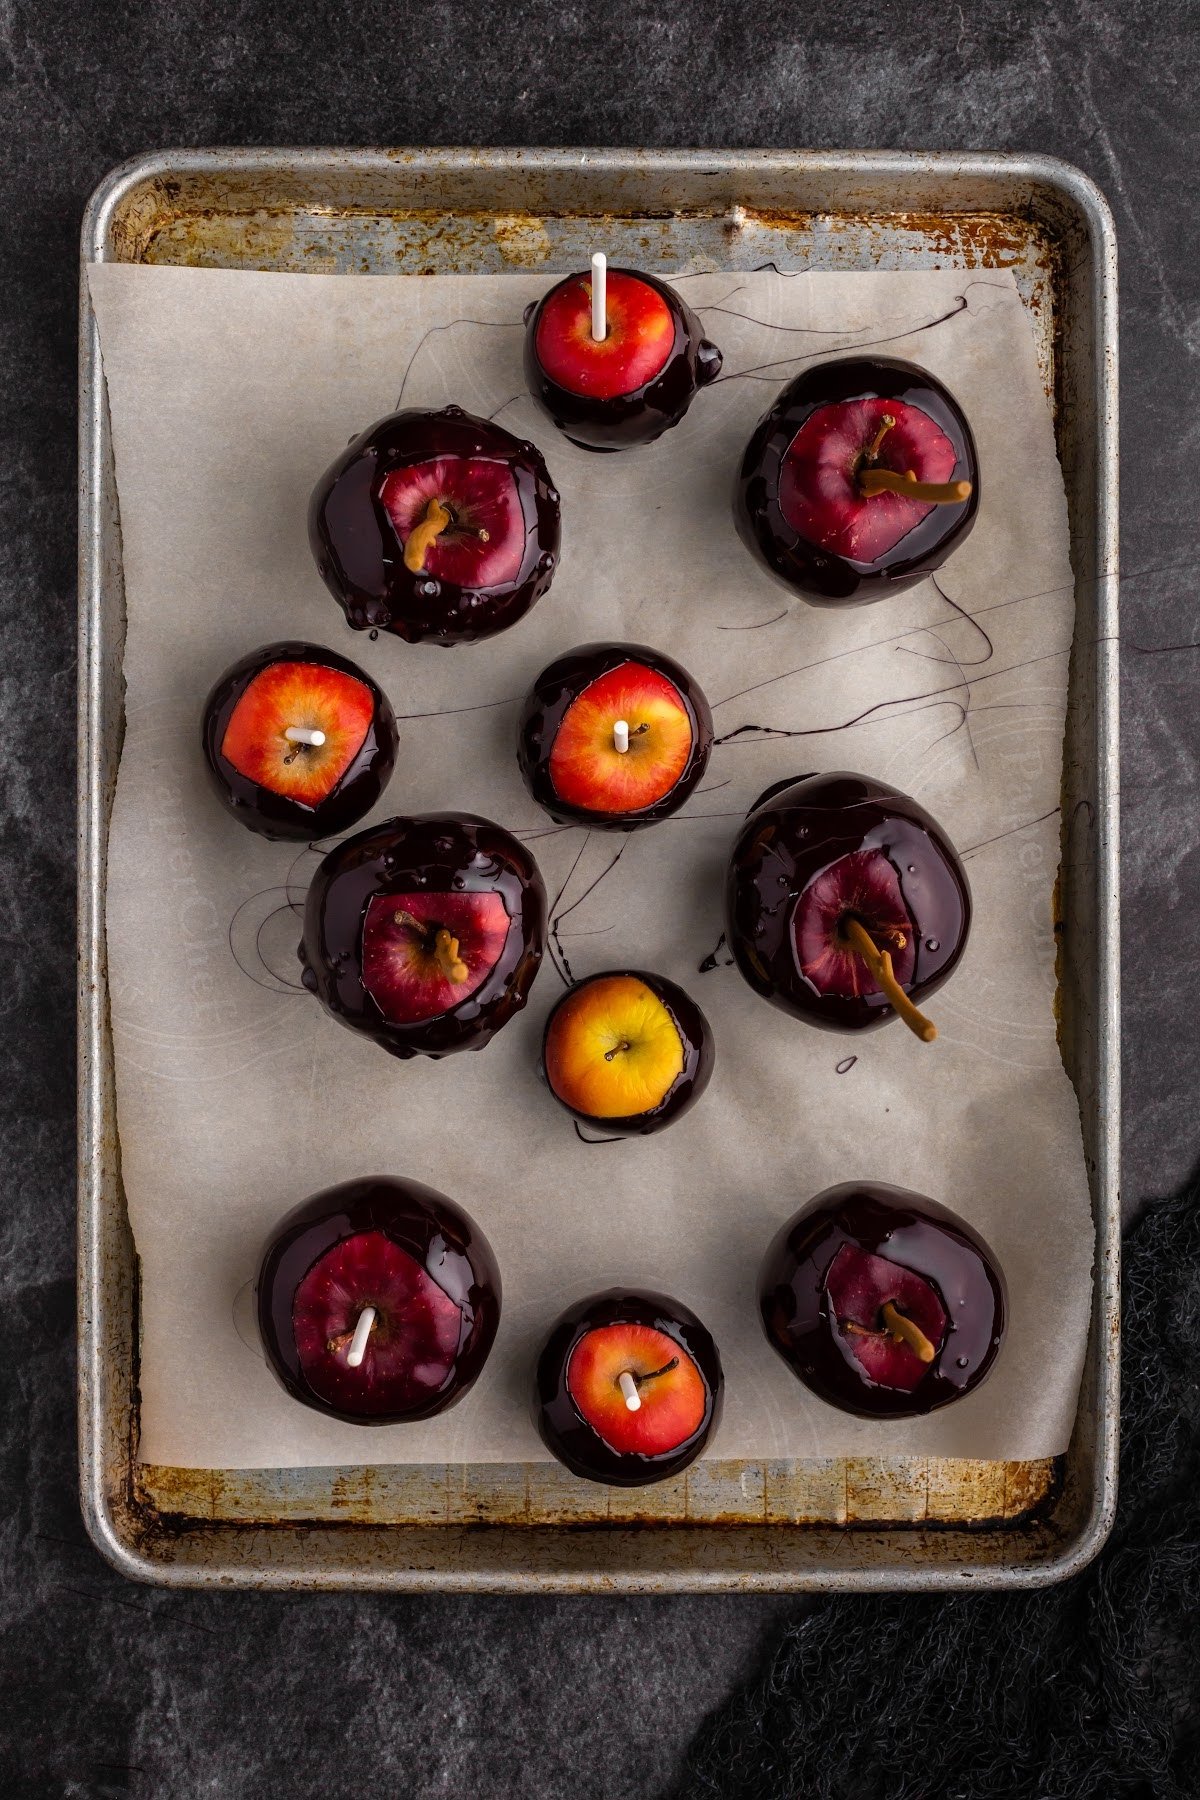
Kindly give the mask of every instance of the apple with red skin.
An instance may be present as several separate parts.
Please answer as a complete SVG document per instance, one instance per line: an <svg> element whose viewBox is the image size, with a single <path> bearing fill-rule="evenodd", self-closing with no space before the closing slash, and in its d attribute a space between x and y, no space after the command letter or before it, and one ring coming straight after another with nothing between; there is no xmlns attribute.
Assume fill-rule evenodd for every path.
<svg viewBox="0 0 1200 1800"><path fill-rule="evenodd" d="M397 751L397 727L389 700L373 680L353 662L322 646L288 640L253 650L225 671L208 695L203 712L202 748L213 786L223 804L240 823L268 838L310 841L354 826L376 803L392 773ZM319 745L288 739L288 729L319 731L325 740Z"/></svg>
<svg viewBox="0 0 1200 1800"><path fill-rule="evenodd" d="M968 422L952 395L934 377L913 365L887 358L852 358L813 366L788 385L758 425L744 453L735 488L734 513L740 536L755 556L791 589L817 605L863 603L902 591L931 575L971 531L979 504L978 456ZM940 502L889 489L872 491L872 478L901 483L910 471L915 480L943 490Z"/></svg>
<svg viewBox="0 0 1200 1800"><path fill-rule="evenodd" d="M765 1254L759 1277L759 1307L767 1339L805 1384L833 1406L868 1417L901 1418L924 1415L965 1395L986 1378L998 1352L1005 1330L1006 1294L1003 1276L989 1247L964 1221L923 1195L887 1183L851 1182L824 1190L780 1229Z"/></svg>
<svg viewBox="0 0 1200 1800"><path fill-rule="evenodd" d="M462 1049L481 1049L525 1004L544 951L547 897L533 857L505 829L475 815L433 813L394 819L342 841L321 861L308 890L300 955L303 982L341 1023L366 1035L397 1057L440 1056Z"/></svg>
<svg viewBox="0 0 1200 1800"><path fill-rule="evenodd" d="M964 867L943 830L918 802L882 781L843 772L778 782L755 802L735 841L726 876L726 938L739 969L754 990L792 1015L834 1031L873 1029L898 1015L846 928L856 920L877 950L888 952L896 980L913 1005L919 1005L948 979L963 953L970 925L972 900Z"/></svg>
<svg viewBox="0 0 1200 1800"><path fill-rule="evenodd" d="M263 1254L256 1291L259 1328L271 1368L290 1395L317 1410L352 1423L379 1425L429 1418L460 1400L479 1374L494 1342L500 1316L501 1282L494 1255L480 1230L457 1203L416 1181L375 1177L350 1181L311 1196L282 1220ZM376 1311L359 1365L347 1360L359 1317L368 1306Z"/></svg>
<svg viewBox="0 0 1200 1800"><path fill-rule="evenodd" d="M662 820L678 810L698 786L707 768L713 740L712 715L704 694L689 673L667 655L643 645L607 642L584 645L554 660L541 671L526 698L518 728L518 764L531 795L557 822L601 829L630 830ZM629 728L626 750L617 750L613 730L620 720Z"/></svg>
<svg viewBox="0 0 1200 1800"><path fill-rule="evenodd" d="M626 1487L645 1485L680 1473L702 1452L719 1420L724 1385L719 1356L711 1335L688 1307L657 1292L617 1288L568 1306L550 1331L537 1362L533 1418L544 1443L569 1470L585 1479ZM631 1410L621 1383L622 1373L628 1376L639 1405Z"/></svg>
<svg viewBox="0 0 1200 1800"><path fill-rule="evenodd" d="M715 1037L703 1012L683 989L665 977L642 970L607 971L577 982L554 1004L543 1035L542 1073L556 1099L573 1115L607 1136L650 1135L678 1119L694 1104L708 1085L715 1062Z"/></svg>
<svg viewBox="0 0 1200 1800"><path fill-rule="evenodd" d="M450 406L436 412L408 408L378 422L353 441L317 484L309 506L309 537L318 570L354 630L387 631L412 643L426 640L448 645L486 638L517 623L550 585L558 562L560 523L558 495L538 449L491 422Z"/></svg>
<svg viewBox="0 0 1200 1800"><path fill-rule="evenodd" d="M699 388L714 380L721 370L721 352L704 334L699 319L667 283L645 273L612 267L606 277L607 336L598 340L591 333L591 275L589 270L567 276L526 311L525 374L531 396L571 441L588 450L614 451L651 442L681 421Z"/></svg>

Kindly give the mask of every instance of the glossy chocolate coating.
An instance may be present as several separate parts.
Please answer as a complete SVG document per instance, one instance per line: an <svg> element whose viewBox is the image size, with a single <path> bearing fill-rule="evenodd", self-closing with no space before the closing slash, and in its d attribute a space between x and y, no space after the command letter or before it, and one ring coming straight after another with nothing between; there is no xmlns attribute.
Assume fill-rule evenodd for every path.
<svg viewBox="0 0 1200 1800"><path fill-rule="evenodd" d="M347 830L361 819L378 800L393 772L398 740L395 717L388 698L364 670L335 651L299 641L281 641L252 651L226 670L214 686L205 703L202 724L202 748L213 787L226 809L246 827L268 838L309 842ZM356 756L329 795L314 807L265 787L239 772L220 751L233 710L252 681L271 665L281 662L305 663L334 670L354 678L370 690L374 705L373 721Z"/></svg>
<svg viewBox="0 0 1200 1800"><path fill-rule="evenodd" d="M835 361L814 366L788 385L757 426L745 450L735 486L734 515L739 534L751 552L791 589L818 605L861 604L912 587L936 570L971 530L979 505L978 457L968 422L954 398L932 375L900 360L873 358ZM783 515L779 502L781 470L788 448L808 417L819 407L864 397L895 399L922 410L932 418L955 448L957 459L951 479L971 481L972 494L962 503L937 505L888 552L866 564L836 554L800 536Z"/></svg>
<svg viewBox="0 0 1200 1800"><path fill-rule="evenodd" d="M805 1384L833 1406L864 1416L899 1418L924 1415L961 1397L985 1379L999 1349L1005 1326L1006 1294L1003 1277L986 1243L960 1219L927 1197L886 1183L845 1183L825 1190L781 1228L766 1252L759 1275L759 1306L767 1339ZM846 1243L915 1272L934 1287L950 1320L944 1343L915 1389L908 1393L873 1382L849 1354L828 1305L826 1279L835 1255Z"/></svg>
<svg viewBox="0 0 1200 1800"><path fill-rule="evenodd" d="M427 1418L448 1408L463 1396L479 1375L494 1342L500 1317L501 1281L494 1254L479 1228L455 1202L419 1182L386 1177L353 1180L311 1196L285 1217L264 1252L256 1288L258 1326L271 1368L291 1396L317 1410L355 1424L380 1425ZM462 1309L462 1338L453 1370L440 1388L430 1392L427 1402L403 1413L368 1414L342 1410L311 1390L299 1360L293 1326L293 1304L297 1288L308 1270L337 1243L360 1232L380 1231L405 1250Z"/></svg>
<svg viewBox="0 0 1200 1800"><path fill-rule="evenodd" d="M545 1063L545 1044L556 1014L569 999L594 982L618 976L628 976L644 984L662 1001L678 1031L683 1048L684 1067L657 1106L645 1112L625 1117L598 1117L571 1106L551 1087L558 1104L599 1133L615 1137L650 1135L680 1118L700 1097L709 1083L715 1063L715 1036L702 1010L681 987L663 976L640 969L606 970L576 983L560 997L548 1016L543 1036L543 1054L540 1072L550 1086Z"/></svg>
<svg viewBox="0 0 1200 1800"><path fill-rule="evenodd" d="M530 394L557 427L579 447L597 451L614 451L650 443L681 421L698 389L714 380L722 367L722 353L705 335L699 319L669 284L643 271L612 268L609 273L626 275L656 290L668 304L675 325L673 344L664 365L650 381L632 392L606 399L574 393L550 378L537 355L536 338L541 312L552 294L582 277L578 272L566 277L526 311L525 374Z"/></svg>
<svg viewBox="0 0 1200 1800"><path fill-rule="evenodd" d="M545 949L546 893L533 857L501 827L475 815L432 813L393 819L342 842L325 857L313 877L306 900L303 938L299 949L303 982L346 1027L363 1033L400 1059L422 1054L436 1058L463 1049L479 1050L524 1006ZM492 891L501 895L512 922L500 957L479 988L450 1010L409 1025L387 1020L362 981L363 927L368 904L377 894L421 890L433 893Z"/></svg>
<svg viewBox="0 0 1200 1800"><path fill-rule="evenodd" d="M557 565L560 535L559 499L539 450L493 423L451 406L437 412L409 408L383 419L354 440L318 482L309 505L309 539L318 570L354 630L385 630L413 643L427 640L449 645L491 636L518 622L549 587ZM402 544L379 496L382 484L393 469L439 457L477 458L508 463L516 481L526 529L525 551L519 571L511 582L471 590L406 569Z"/></svg>
<svg viewBox="0 0 1200 1800"><path fill-rule="evenodd" d="M843 771L774 784L754 805L735 842L726 877L726 936L739 969L752 988L775 1005L807 1022L838 1031L870 1029L896 1018L882 992L851 996L820 992L801 970L795 952L792 923L800 892L837 858L862 850L880 849L894 869L908 914L914 925L915 965L906 991L917 1006L946 981L962 955L970 926L971 900L965 869L942 830L919 803L885 783Z"/></svg>
<svg viewBox="0 0 1200 1800"><path fill-rule="evenodd" d="M583 645L554 660L542 670L526 698L518 727L518 765L532 797L559 823L586 825L594 829L631 830L665 819L681 807L699 783L707 767L713 740L712 716L706 697L689 673L667 655L643 645L603 642ZM673 787L654 804L633 812L592 811L564 801L555 793L550 773L550 755L566 713L585 688L612 669L626 662L639 662L662 676L678 690L691 726L692 743L688 761Z"/></svg>
<svg viewBox="0 0 1200 1800"><path fill-rule="evenodd" d="M626 1487L646 1485L679 1473L699 1456L720 1419L724 1378L715 1342L700 1320L684 1304L652 1291L615 1288L567 1307L553 1326L539 1357L535 1377L533 1420L546 1447L572 1472L585 1479ZM572 1351L581 1338L598 1327L623 1323L639 1324L663 1332L693 1360L706 1389L706 1407L699 1429L674 1449L655 1456L618 1451L608 1444L584 1417L567 1389L567 1372Z"/></svg>

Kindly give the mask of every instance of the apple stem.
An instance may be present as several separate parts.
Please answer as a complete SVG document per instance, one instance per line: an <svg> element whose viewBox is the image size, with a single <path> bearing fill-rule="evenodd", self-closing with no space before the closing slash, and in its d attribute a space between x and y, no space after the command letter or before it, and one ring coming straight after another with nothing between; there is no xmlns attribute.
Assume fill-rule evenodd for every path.
<svg viewBox="0 0 1200 1800"><path fill-rule="evenodd" d="M875 435L866 451L862 460L866 464L871 465L878 455L886 434L897 424L894 416L890 414L884 414Z"/></svg>
<svg viewBox="0 0 1200 1800"><path fill-rule="evenodd" d="M596 252L591 259L591 334L594 340L603 341L607 335L606 300L606 255L602 252Z"/></svg>
<svg viewBox="0 0 1200 1800"><path fill-rule="evenodd" d="M358 1368L363 1361L369 1336L376 1319L376 1309L368 1304L360 1313L346 1356L347 1365L352 1368Z"/></svg>
<svg viewBox="0 0 1200 1800"><path fill-rule="evenodd" d="M605 1060L611 1062L618 1054L629 1051L631 1046L628 1040L623 1040L604 1053Z"/></svg>
<svg viewBox="0 0 1200 1800"><path fill-rule="evenodd" d="M898 1310L894 1302L888 1300L881 1309L881 1315L889 1332L893 1337L906 1343L914 1352L922 1363L931 1363L936 1353L935 1347L915 1323Z"/></svg>
<svg viewBox="0 0 1200 1800"><path fill-rule="evenodd" d="M912 469L902 473L893 470L866 468L859 473L858 484L861 493L866 497L873 497L884 492L893 492L914 500L935 505L961 503L970 497L973 485L967 481L936 483L918 481Z"/></svg>
<svg viewBox="0 0 1200 1800"><path fill-rule="evenodd" d="M879 988L886 996L896 1013L923 1043L933 1042L937 1035L936 1026L915 1007L895 977L889 951L879 949L860 921L847 917L840 926L840 935L866 962Z"/></svg>
<svg viewBox="0 0 1200 1800"><path fill-rule="evenodd" d="M424 572L426 554L437 538L451 522L451 513L436 497L430 499L424 516L411 530L404 546L403 562L406 568L415 575Z"/></svg>
<svg viewBox="0 0 1200 1800"><path fill-rule="evenodd" d="M626 1371L620 1374L618 1382L628 1410L633 1413L640 1409L642 1404L636 1379L630 1372Z"/></svg>

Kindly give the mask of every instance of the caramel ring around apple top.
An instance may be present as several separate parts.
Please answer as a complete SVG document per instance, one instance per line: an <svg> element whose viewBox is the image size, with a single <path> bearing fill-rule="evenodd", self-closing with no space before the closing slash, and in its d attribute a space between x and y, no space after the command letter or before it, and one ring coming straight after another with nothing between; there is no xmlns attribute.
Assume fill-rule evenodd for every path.
<svg viewBox="0 0 1200 1800"><path fill-rule="evenodd" d="M895 358L847 356L813 366L787 384L759 423L745 448L735 484L733 510L738 533L755 558L790 589L815 605L860 604L904 591L937 570L973 529L981 497L978 455L967 418L951 393L929 372Z"/></svg>

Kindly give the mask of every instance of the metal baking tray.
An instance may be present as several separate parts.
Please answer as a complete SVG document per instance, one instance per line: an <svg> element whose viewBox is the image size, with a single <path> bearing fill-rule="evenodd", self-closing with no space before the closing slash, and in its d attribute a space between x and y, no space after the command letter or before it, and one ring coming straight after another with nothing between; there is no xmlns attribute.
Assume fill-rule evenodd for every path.
<svg viewBox="0 0 1200 1800"><path fill-rule="evenodd" d="M1031 1586L1068 1576L1098 1551L1113 1519L1118 1432L1119 1090L1117 818L1117 348L1115 233L1105 199L1081 172L1049 158L995 155L585 150L213 150L154 153L117 168L92 196L83 225L81 258L260 269L388 273L572 268L601 240L615 258L666 272L683 268L1012 268L1033 324L1067 484L1077 605L1064 764L1059 976L1062 1051L1079 1097L1096 1226L1095 1299L1078 1419L1067 1456L1038 1464L903 1458L795 1463L701 1463L676 1481L633 1493L589 1487L546 1465L232 1471L149 1469L138 1461L138 1272L121 1183L106 975L104 901L107 832L122 737L124 603L119 516L97 335L84 284L81 295L79 851L79 1422L83 1513L95 1543L128 1576L173 1585L442 1590L633 1592L930 1589Z"/></svg>

